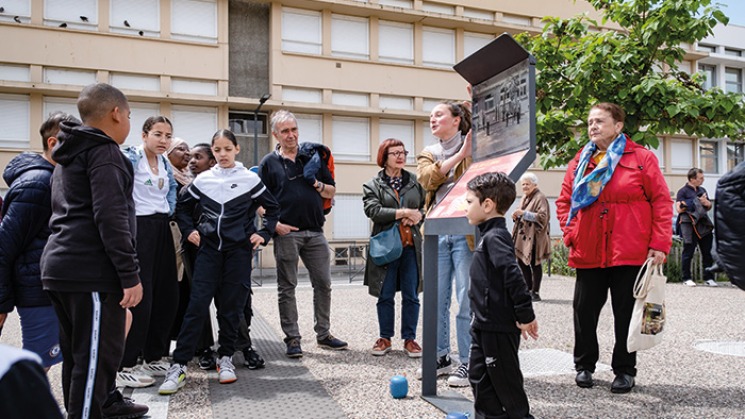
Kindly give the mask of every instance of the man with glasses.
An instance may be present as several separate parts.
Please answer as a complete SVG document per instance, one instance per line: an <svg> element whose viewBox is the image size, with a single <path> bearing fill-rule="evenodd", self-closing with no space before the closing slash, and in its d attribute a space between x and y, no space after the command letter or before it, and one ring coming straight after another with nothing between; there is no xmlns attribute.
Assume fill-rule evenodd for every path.
<svg viewBox="0 0 745 419"><path fill-rule="evenodd" d="M280 318L281 326L286 336L287 356L291 358L300 358L303 354L300 343L301 337L298 325L298 313L295 293L299 258L308 270L314 294L314 327L318 346L325 349L342 350L347 348L347 343L334 337L330 332L331 287L329 246L323 232L325 217L323 211L323 199L332 199L335 193L335 182L328 168L323 163L316 173L307 170L298 158L299 136L296 118L290 111L280 110L273 114L271 121L272 135L279 141L276 150L264 156L259 166L259 174L268 189L281 205L281 211L274 239L274 252L277 268L277 280Z"/></svg>

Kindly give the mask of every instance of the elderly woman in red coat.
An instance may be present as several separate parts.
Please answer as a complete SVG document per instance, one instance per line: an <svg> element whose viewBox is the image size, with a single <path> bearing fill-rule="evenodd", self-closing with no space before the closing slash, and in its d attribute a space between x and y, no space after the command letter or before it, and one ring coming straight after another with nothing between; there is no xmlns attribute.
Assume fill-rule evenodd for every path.
<svg viewBox="0 0 745 419"><path fill-rule="evenodd" d="M672 243L672 198L654 153L635 143L623 131L625 113L617 104L599 103L591 108L587 122L590 140L570 163L563 182L560 196L556 202L558 219L562 227L564 244L570 249L569 266L576 268L577 274L573 303L575 337L574 360L577 372L576 383L579 387L592 387L594 383L592 377L599 355L597 332L598 317L610 291L614 319L615 343L611 362L615 377L610 389L614 393L627 393L634 387L636 372L636 353L628 353L626 341L634 304L633 287L637 273L647 258L654 258L654 264L663 263Z"/></svg>

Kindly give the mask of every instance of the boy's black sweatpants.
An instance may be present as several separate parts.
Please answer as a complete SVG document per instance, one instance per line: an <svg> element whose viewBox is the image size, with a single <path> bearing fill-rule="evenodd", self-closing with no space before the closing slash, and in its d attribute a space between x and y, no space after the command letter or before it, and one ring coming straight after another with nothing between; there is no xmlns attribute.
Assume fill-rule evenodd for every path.
<svg viewBox="0 0 745 419"><path fill-rule="evenodd" d="M474 407L476 418L493 419L515 419L534 418L529 412L529 402L523 386L523 376L520 369L518 354L520 339L520 334L502 333L480 330L471 327L471 333L472 341L470 350L469 365L469 380L471 384L474 396Z"/></svg>
<svg viewBox="0 0 745 419"><path fill-rule="evenodd" d="M64 292L50 291L49 295L60 323L60 345L63 357L62 380L64 402L68 419L84 418L84 412L88 412L91 419L102 418L101 409L115 387L115 379L124 348L125 336L125 310L119 304L123 296L122 292L114 293L82 292Z"/></svg>
<svg viewBox="0 0 745 419"><path fill-rule="evenodd" d="M167 355L170 347L170 332L177 312L179 295L174 243L167 214L156 214L137 217L137 254L140 267L140 277L143 288L143 299L137 306L131 309L133 319L131 328L127 337L125 350L121 366L130 368L135 365L140 354L148 362L156 361Z"/></svg>
<svg viewBox="0 0 745 419"><path fill-rule="evenodd" d="M187 364L193 357L205 323L209 317L209 304L214 297L218 302L217 313L219 329L218 347L218 356L232 356L235 351L235 344L238 334L239 318L245 306L247 297L250 291L252 252L250 246L224 251L218 250L208 245L201 245L196 258L190 299L179 334L173 357L174 363Z"/></svg>

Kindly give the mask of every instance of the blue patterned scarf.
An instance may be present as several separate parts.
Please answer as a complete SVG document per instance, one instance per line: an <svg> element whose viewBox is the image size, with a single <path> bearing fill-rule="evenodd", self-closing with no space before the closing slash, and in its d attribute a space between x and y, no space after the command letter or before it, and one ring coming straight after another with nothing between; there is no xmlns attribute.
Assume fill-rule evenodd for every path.
<svg viewBox="0 0 745 419"><path fill-rule="evenodd" d="M602 190L610 179L622 155L626 145L627 138L625 134L621 133L611 144L605 155L592 172L583 176L590 161L597 148L596 144L591 142L585 146L580 156L579 162L575 173L570 211L566 224L568 226L576 214L583 208L588 206L596 201Z"/></svg>

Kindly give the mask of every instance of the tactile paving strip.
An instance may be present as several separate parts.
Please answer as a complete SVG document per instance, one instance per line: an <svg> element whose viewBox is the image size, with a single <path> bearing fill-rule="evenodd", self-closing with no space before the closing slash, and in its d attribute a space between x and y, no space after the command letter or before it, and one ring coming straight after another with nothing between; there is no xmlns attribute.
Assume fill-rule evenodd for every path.
<svg viewBox="0 0 745 419"><path fill-rule="evenodd" d="M216 379L209 380L210 392L214 419L257 418L316 418L321 419L346 418L342 410L299 359L290 359L285 356L286 345L255 310L251 326L251 336L252 342L257 351L266 360L266 367L258 370L249 370L243 366L243 356L239 351L233 356L238 382L221 386Z"/></svg>
<svg viewBox="0 0 745 419"><path fill-rule="evenodd" d="M544 348L546 349L537 349L523 350L519 351L520 364L524 377L529 377L553 375L568 374L576 374L573 356L572 354L554 349ZM603 371L610 371L611 367L605 364L599 363L596 366L596 372Z"/></svg>

